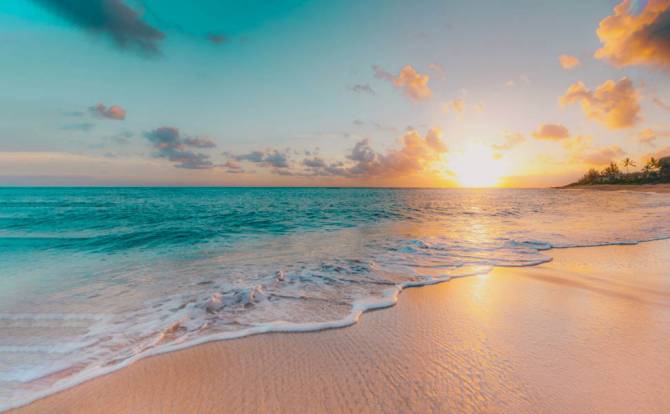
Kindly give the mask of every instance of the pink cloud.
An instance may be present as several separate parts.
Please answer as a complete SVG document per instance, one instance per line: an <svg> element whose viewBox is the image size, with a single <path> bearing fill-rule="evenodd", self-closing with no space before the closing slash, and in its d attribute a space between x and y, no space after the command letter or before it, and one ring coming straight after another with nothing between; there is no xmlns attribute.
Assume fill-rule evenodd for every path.
<svg viewBox="0 0 670 414"><path fill-rule="evenodd" d="M124 120L126 116L126 112L125 109L118 105L114 105L107 107L101 103L99 103L89 109L96 115L109 119L116 120Z"/></svg>
<svg viewBox="0 0 670 414"><path fill-rule="evenodd" d="M538 130L532 133L532 136L537 139L544 140L559 140L567 138L570 136L569 131L566 127L560 124L541 124Z"/></svg>

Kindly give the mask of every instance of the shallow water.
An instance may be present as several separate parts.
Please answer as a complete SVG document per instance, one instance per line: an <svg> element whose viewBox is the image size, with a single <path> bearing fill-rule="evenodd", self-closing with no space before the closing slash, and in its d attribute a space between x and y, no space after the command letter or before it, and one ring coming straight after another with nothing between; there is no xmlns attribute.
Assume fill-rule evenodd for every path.
<svg viewBox="0 0 670 414"><path fill-rule="evenodd" d="M0 188L0 409L10 407L125 365L140 357L213 339L239 336L273 330L305 330L350 324L364 309L392 304L400 288L486 272L493 266L530 266L550 260L542 251L550 248L636 242L670 237L670 196L661 194L567 190L461 190L134 188Z"/></svg>

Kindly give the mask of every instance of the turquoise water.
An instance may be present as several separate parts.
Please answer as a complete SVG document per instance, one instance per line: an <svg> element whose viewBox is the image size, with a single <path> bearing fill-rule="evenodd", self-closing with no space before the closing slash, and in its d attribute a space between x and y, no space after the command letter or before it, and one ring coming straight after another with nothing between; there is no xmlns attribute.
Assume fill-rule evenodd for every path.
<svg viewBox="0 0 670 414"><path fill-rule="evenodd" d="M531 266L551 260L546 249L644 241L670 237L670 196L661 194L567 190L450 190L199 188L0 188L0 409L13 406L123 366L141 357L215 339L222 339L269 331L318 329L352 324L364 309L391 305L402 287L426 284L489 271L494 266Z"/></svg>

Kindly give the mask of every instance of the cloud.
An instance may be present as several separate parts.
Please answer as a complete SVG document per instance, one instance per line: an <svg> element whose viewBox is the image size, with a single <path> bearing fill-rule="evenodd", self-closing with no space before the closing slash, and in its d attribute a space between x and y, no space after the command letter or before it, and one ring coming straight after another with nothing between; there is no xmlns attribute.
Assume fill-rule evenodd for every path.
<svg viewBox="0 0 670 414"><path fill-rule="evenodd" d="M428 86L429 77L430 76L418 73L411 65L406 65L401 71L397 78L394 81L395 86L403 89L406 95L415 100L421 100L429 98L432 94L431 90Z"/></svg>
<svg viewBox="0 0 670 414"><path fill-rule="evenodd" d="M626 0L614 7L614 14L602 19L596 32L603 46L596 51L594 56L599 59L607 59L619 68L630 65L647 65L670 70L670 0L648 0L643 10L636 14L631 12L632 0Z"/></svg>
<svg viewBox="0 0 670 414"><path fill-rule="evenodd" d="M349 170L342 161L328 162L322 158L317 156L314 156L310 158L306 158L302 161L302 165L307 168L307 172L298 175L315 177L316 176L328 176L353 177Z"/></svg>
<svg viewBox="0 0 670 414"><path fill-rule="evenodd" d="M638 142L649 145L653 147L655 145L657 138L670 138L670 131L657 131L647 128L639 132L637 138Z"/></svg>
<svg viewBox="0 0 670 414"><path fill-rule="evenodd" d="M667 146L653 153L646 154L642 157L645 161L652 157L659 159L670 156L670 146Z"/></svg>
<svg viewBox="0 0 670 414"><path fill-rule="evenodd" d="M435 128L429 130L424 138L415 130L408 131L402 136L403 147L398 150L392 150L384 154L377 153L371 148L368 140L359 141L350 154L349 159L357 163L349 171L355 175L370 176L398 176L415 174L422 172L432 163L439 160L442 154L447 153L447 148L441 138L441 131Z"/></svg>
<svg viewBox="0 0 670 414"><path fill-rule="evenodd" d="M448 113L452 110L457 113L461 113L463 112L465 108L465 104L464 100L460 99L454 99L456 100L449 101L443 104L442 106L442 110L444 113Z"/></svg>
<svg viewBox="0 0 670 414"><path fill-rule="evenodd" d="M366 83L367 84L356 84L350 87L349 89L356 93L362 94L366 93L371 95L375 95L375 92L370 85Z"/></svg>
<svg viewBox="0 0 670 414"><path fill-rule="evenodd" d="M203 148L196 143L198 139L189 139L191 138L182 139L180 132L177 128L165 126L146 133L145 136L157 150L156 158L165 158L178 164L174 165L179 168L190 169L209 169L215 167L207 154L193 152L189 147Z"/></svg>
<svg viewBox="0 0 670 414"><path fill-rule="evenodd" d="M303 160L303 165L307 167L311 174L315 176L338 176L350 178L364 178L379 177L384 178L406 176L422 173L427 171L433 163L440 160L442 155L448 151L441 137L441 131L437 129L430 129L424 138L415 130L407 131L402 138L403 147L399 149L390 150L385 153L379 153L373 149L368 139L364 139L356 143L347 158L347 162L341 161L330 163L318 157L307 158Z"/></svg>
<svg viewBox="0 0 670 414"><path fill-rule="evenodd" d="M571 153L573 159L576 159L582 156L584 153L592 148L592 138L589 136L585 136L581 135L562 140L561 144L565 149Z"/></svg>
<svg viewBox="0 0 670 414"><path fill-rule="evenodd" d="M639 143L647 144L653 146L656 139L656 135L653 130L652 130L648 128L643 130L639 133L637 138Z"/></svg>
<svg viewBox="0 0 670 414"><path fill-rule="evenodd" d="M571 70L581 65L581 64L580 60L576 57L571 55L563 54L559 56L559 61L563 69L570 70Z"/></svg>
<svg viewBox="0 0 670 414"><path fill-rule="evenodd" d="M403 91L411 100L418 101L427 99L432 96L432 92L428 85L429 79L430 79L428 75L418 73L411 65L407 65L401 69L400 73L396 76L393 75L374 64L373 69L376 78L390 82L395 87Z"/></svg>
<svg viewBox="0 0 670 414"><path fill-rule="evenodd" d="M375 78L388 81L393 82L394 78L394 76L380 67L376 65L373 65L372 67L374 74Z"/></svg>
<svg viewBox="0 0 670 414"><path fill-rule="evenodd" d="M617 145L612 145L604 147L593 147L591 136L576 136L562 141L562 145L568 152L571 163L583 163L596 166L609 164L612 161L627 154Z"/></svg>
<svg viewBox="0 0 670 414"><path fill-rule="evenodd" d="M232 160L229 160L220 166L222 167L227 171L225 172L236 174L243 173L245 172L242 166L242 165L237 162Z"/></svg>
<svg viewBox="0 0 670 414"><path fill-rule="evenodd" d="M134 49L141 52L151 54L159 53L159 43L164 39L164 33L144 22L136 11L124 4L123 0L33 0L39 4L85 30L92 33L108 36L117 46L123 49Z"/></svg>
<svg viewBox="0 0 670 414"><path fill-rule="evenodd" d="M656 106L667 111L670 111L670 105L669 105L658 98L654 98L653 101Z"/></svg>
<svg viewBox="0 0 670 414"><path fill-rule="evenodd" d="M509 132L505 134L503 142L499 144L495 144L491 145L492 149L495 151L494 158L502 158L502 152L508 151L512 149L525 141L524 136L520 133L515 133Z"/></svg>
<svg viewBox="0 0 670 414"><path fill-rule="evenodd" d="M271 149L263 151L254 151L244 154L237 155L227 154L236 161L244 161L258 164L264 166L280 169L289 167L288 157L286 153L280 152L274 149Z"/></svg>
<svg viewBox="0 0 670 414"><path fill-rule="evenodd" d="M593 151L586 154L582 157L582 161L588 164L595 165L605 165L616 159L625 155L625 152L617 145L611 145Z"/></svg>
<svg viewBox="0 0 670 414"><path fill-rule="evenodd" d="M303 165L307 167L315 169L319 169L326 168L327 164L323 159L316 156L312 158L307 158L303 160Z"/></svg>
<svg viewBox="0 0 670 414"><path fill-rule="evenodd" d="M118 105L114 105L107 107L101 103L98 104L89 108L92 113L98 116L109 119L116 120L124 120L126 116L126 113L125 109Z"/></svg>
<svg viewBox="0 0 670 414"><path fill-rule="evenodd" d="M187 146L198 148L213 148L217 146L215 142L211 139L207 137L197 137L193 138L184 138L183 143Z"/></svg>
<svg viewBox="0 0 670 414"><path fill-rule="evenodd" d="M639 94L630 79L623 77L618 81L608 80L593 91L589 90L581 81L572 85L560 99L560 105L565 106L576 103L580 103L583 111L587 117L601 123L611 129L617 129L630 127L636 124L640 119Z"/></svg>
<svg viewBox="0 0 670 414"><path fill-rule="evenodd" d="M560 124L541 124L538 130L532 133L532 136L537 139L544 140L560 140L568 138L570 135L569 130L564 126Z"/></svg>

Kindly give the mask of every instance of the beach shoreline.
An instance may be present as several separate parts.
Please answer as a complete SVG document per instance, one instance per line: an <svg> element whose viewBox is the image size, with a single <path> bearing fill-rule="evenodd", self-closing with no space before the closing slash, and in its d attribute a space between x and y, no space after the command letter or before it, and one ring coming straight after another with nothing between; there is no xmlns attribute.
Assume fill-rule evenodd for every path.
<svg viewBox="0 0 670 414"><path fill-rule="evenodd" d="M606 191L626 191L643 192L666 193L670 193L670 183L660 183L658 184L606 184L584 185L579 185L560 187L560 189L576 189L583 190Z"/></svg>
<svg viewBox="0 0 670 414"><path fill-rule="evenodd" d="M396 307L365 314L358 323L347 328L303 333L272 333L199 345L183 350L149 357L113 373L99 377L9 412L25 413L46 412L290 412L299 409L315 412L378 412L403 410L426 411L492 412L631 411L660 412L670 410L670 398L663 391L670 383L670 357L663 350L670 346L670 285L665 279L670 261L663 252L670 248L668 240L631 245L551 250L552 262L529 268L496 268L488 275L463 278L436 285L404 290Z"/></svg>

